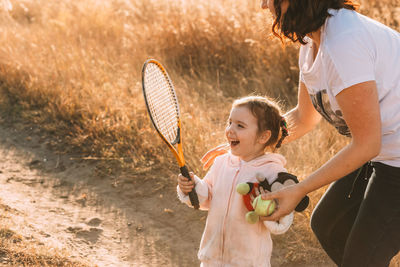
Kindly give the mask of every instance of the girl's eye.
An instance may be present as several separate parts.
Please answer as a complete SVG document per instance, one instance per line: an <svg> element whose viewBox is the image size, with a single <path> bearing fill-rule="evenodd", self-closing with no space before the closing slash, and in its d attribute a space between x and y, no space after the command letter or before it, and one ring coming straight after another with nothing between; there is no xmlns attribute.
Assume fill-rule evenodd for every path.
<svg viewBox="0 0 400 267"><path fill-rule="evenodd" d="M239 129L240 128L244 128L244 126L240 124L238 124Z"/></svg>

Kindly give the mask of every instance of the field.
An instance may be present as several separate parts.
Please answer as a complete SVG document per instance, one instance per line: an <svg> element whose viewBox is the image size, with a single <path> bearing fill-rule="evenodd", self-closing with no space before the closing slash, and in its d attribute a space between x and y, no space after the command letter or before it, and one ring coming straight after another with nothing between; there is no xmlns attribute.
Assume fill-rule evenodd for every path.
<svg viewBox="0 0 400 267"><path fill-rule="evenodd" d="M141 90L141 70L143 62L149 58L156 58L166 66L177 90L183 119L185 154L189 167L200 176L204 174L199 159L209 149L223 142L225 123L232 100L243 95L253 94L268 95L280 102L285 111L295 106L297 98L298 70L298 46L288 43L284 45L270 35L271 19L268 11L261 11L258 1L210 0L199 1L187 0L82 0L78 1L10 0L13 9L0 11L0 108L2 120L12 125L18 123L24 125L23 130L35 128L48 149L63 155L78 154L81 159L97 162L95 172L100 176L117 176L123 173L133 173L132 179L164 173L161 180L171 195L170 201L176 202L174 195L175 175L178 171L174 160L154 133L146 112ZM280 151L288 160L287 168L301 179L324 163L346 144L347 140L337 134L331 126L321 123L315 130L301 139L283 147ZM320 248L309 227L309 216L325 188L310 195L312 202L306 212L297 215L294 224L289 233L275 238L276 247L282 250L278 264L282 266L301 266L295 264L331 264ZM361 12L400 31L400 0L361 1ZM14 238L19 235L6 227L0 230L0 238ZM0 249L17 256L2 241ZM195 216L200 220L205 215L194 215L190 211L182 220ZM398 257L392 261L392 266L400 266ZM196 224L200 234L203 221ZM43 252L37 251L38 260ZM173 224L178 218L169 221ZM193 239L199 241L199 235Z"/></svg>

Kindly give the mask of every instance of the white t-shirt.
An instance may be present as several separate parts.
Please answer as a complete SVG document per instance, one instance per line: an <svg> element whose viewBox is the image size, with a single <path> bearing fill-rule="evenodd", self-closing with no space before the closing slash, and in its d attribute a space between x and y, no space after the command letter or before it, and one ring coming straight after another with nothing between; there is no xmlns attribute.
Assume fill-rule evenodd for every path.
<svg viewBox="0 0 400 267"><path fill-rule="evenodd" d="M400 168L400 33L380 23L351 10L342 9L328 11L332 16L327 18L321 29L321 40L319 50L313 63L313 55L312 40L306 37L307 45L301 45L299 59L300 79L306 86L314 106L318 112L342 134L350 137L350 132L335 98L342 90L358 83L375 80L377 85L382 123L382 146L380 154L372 161L377 161ZM354 107L354 112L357 112L357 107Z"/></svg>

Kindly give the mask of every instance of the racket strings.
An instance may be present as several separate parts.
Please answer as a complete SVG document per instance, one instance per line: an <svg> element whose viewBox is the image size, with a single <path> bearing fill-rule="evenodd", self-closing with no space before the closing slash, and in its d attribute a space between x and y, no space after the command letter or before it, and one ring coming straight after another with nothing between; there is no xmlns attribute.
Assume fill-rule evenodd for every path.
<svg viewBox="0 0 400 267"><path fill-rule="evenodd" d="M149 64L146 68L145 74L146 96L151 116L156 127L170 143L174 142L177 136L179 111L176 97L174 93L169 80L156 64Z"/></svg>

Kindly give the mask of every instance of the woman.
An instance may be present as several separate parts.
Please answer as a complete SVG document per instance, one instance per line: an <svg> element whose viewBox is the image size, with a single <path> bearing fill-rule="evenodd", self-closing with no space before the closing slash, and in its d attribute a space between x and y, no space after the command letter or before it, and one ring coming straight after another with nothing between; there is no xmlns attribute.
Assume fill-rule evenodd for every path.
<svg viewBox="0 0 400 267"><path fill-rule="evenodd" d="M311 220L311 226L323 248L337 265L354 267L361 266L388 266L392 257L398 253L400 246L400 34L393 30L356 12L356 5L350 1L340 0L262 0L261 5L263 9L269 9L274 17L273 31L276 36L301 43L299 58L300 76L297 106L285 115L289 125L289 137L285 139L285 143L298 139L312 129L322 117L335 126L339 133L350 137L352 141L321 167L307 177L300 183L273 193L263 194L263 199L278 199L279 207L272 215L263 219L274 221L291 212L305 195L326 185L332 183L314 210ZM221 148L211 152L216 155L221 153Z"/></svg>
<svg viewBox="0 0 400 267"><path fill-rule="evenodd" d="M298 105L285 115L290 124L288 142L295 140L311 130L322 117L335 126L338 132L351 138L350 143L322 166L297 185L269 194L263 195L263 199L278 199L279 209L267 220L275 220L291 212L304 195L334 181L316 207L311 218L311 226L323 248L338 266L388 266L392 257L398 253L400 246L400 34L393 30L356 12L356 6L351 1L337 0L274 0L262 0L262 8L269 8L274 17L273 32L281 38L285 37L302 44L299 57L300 77L298 99Z"/></svg>

